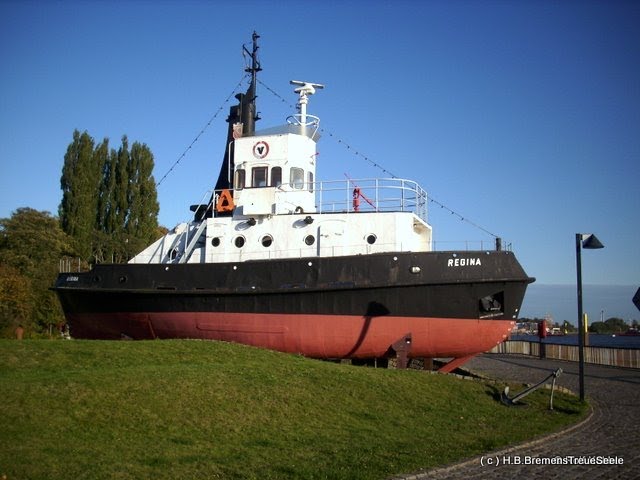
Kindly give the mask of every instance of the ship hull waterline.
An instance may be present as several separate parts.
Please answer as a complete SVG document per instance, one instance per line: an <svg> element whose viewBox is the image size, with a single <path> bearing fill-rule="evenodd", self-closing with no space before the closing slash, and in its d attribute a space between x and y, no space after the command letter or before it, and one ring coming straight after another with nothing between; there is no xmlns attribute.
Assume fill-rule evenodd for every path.
<svg viewBox="0 0 640 480"><path fill-rule="evenodd" d="M159 265L97 265L93 271L80 274L61 274L55 287L74 338L101 339L191 338L229 341L317 358L380 358L389 356L391 345L408 335L411 339L410 357L464 357L489 350L507 337L515 322L527 285L530 281L510 252L469 252L454 255L460 265L472 265L470 259L484 255L478 268L449 268L451 252L432 252L428 254L373 255L327 259L301 259L272 262L259 261L236 264L163 266ZM481 298L499 298L499 312L481 311ZM208 285L199 289L185 289L186 285Z"/></svg>

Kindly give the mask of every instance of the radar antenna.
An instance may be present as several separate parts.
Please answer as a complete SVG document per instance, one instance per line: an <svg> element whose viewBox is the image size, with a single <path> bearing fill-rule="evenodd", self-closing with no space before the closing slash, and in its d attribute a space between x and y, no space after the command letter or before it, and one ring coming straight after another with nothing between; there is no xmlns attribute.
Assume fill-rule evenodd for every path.
<svg viewBox="0 0 640 480"><path fill-rule="evenodd" d="M299 94L299 98L297 106L300 113L299 118L299 122L302 127L307 126L307 114L308 96L315 94L317 89L323 89L325 85L314 83L294 80L290 80L290 84L299 86L293 90L294 92ZM318 121L317 117L313 117L314 121Z"/></svg>

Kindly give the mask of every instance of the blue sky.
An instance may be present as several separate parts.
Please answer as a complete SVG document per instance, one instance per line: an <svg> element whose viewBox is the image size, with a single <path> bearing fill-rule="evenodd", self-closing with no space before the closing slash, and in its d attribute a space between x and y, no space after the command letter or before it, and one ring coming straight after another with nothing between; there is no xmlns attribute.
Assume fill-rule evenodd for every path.
<svg viewBox="0 0 640 480"><path fill-rule="evenodd" d="M223 110L158 189L161 223L169 227L189 218L188 208L215 184L223 149L229 103L223 104L243 75L242 43L248 43L254 28L261 36L262 82L287 99L285 103L260 86L258 92L262 128L282 123L296 101L288 80L299 79L327 84L311 101L310 112L320 116L326 134L319 144L319 179L378 177L386 175L344 147L345 143L399 177L417 180L436 200L510 243L527 272L543 284L575 284L574 233L595 232L607 248L583 253L584 283L611 285L640 285L640 2L470 1L230 1L226 2L172 1L0 1L0 218L23 206L56 212L61 196L59 181L64 154L74 129L85 130L98 141L107 136L116 148L123 134L150 147L155 157L157 181L172 166L222 104ZM430 217L437 243L466 240L491 242L491 237L432 203Z"/></svg>

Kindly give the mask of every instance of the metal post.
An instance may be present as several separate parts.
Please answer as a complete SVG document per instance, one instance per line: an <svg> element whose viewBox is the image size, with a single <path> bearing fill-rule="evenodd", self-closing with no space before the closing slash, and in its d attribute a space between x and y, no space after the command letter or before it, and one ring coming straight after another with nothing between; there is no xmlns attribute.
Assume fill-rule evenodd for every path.
<svg viewBox="0 0 640 480"><path fill-rule="evenodd" d="M578 342L579 364L579 397L581 401L584 401L584 343L583 320L582 287L581 256L581 248L582 234L576 234L576 258L577 280L577 292L578 314Z"/></svg>

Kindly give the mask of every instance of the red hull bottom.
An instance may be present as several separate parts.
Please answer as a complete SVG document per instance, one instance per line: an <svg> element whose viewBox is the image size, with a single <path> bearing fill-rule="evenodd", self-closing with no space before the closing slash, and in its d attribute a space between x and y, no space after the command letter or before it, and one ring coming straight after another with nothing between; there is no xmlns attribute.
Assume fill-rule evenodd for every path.
<svg viewBox="0 0 640 480"><path fill-rule="evenodd" d="M489 350L506 338L514 325L514 321L506 320L381 316L375 317L320 315L301 315L192 312L149 312L151 313L68 314L72 337L78 338L118 339L125 335L134 339L177 338L207 339L233 342L316 358L381 358L388 355L392 344L410 334L411 342L408 357L465 357Z"/></svg>

